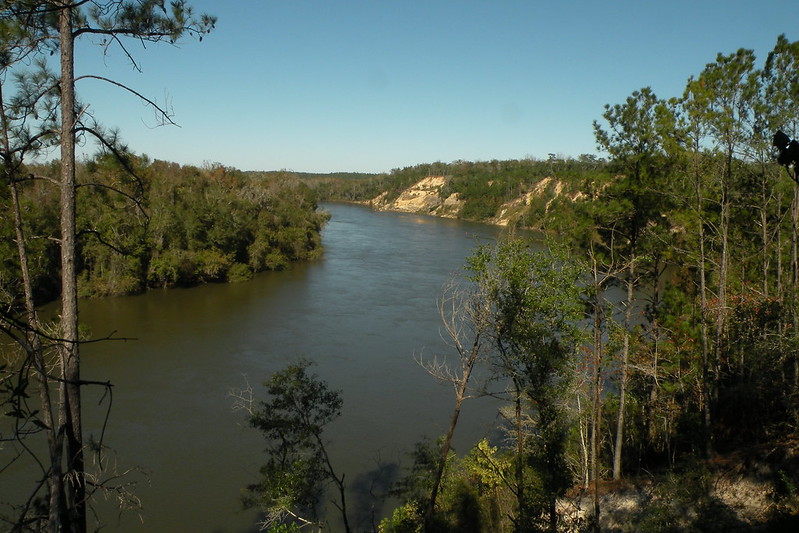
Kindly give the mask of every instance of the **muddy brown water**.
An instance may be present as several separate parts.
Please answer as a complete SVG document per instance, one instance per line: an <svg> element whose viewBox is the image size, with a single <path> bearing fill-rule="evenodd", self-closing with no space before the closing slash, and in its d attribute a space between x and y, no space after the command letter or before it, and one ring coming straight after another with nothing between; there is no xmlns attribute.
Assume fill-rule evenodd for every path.
<svg viewBox="0 0 799 533"><path fill-rule="evenodd" d="M371 530L371 524L390 511L390 505L374 499L400 471L415 443L425 436L434 437L445 433L452 407L452 386L438 384L415 363L414 356L452 353L442 336L436 301L451 274L461 274L465 259L478 244L494 241L502 228L410 214L383 213L352 205L327 204L333 217L323 232L324 258L283 272L261 274L249 282L152 291L142 295L81 301L81 320L96 337L112 336L125 339L89 345L83 351L83 378L113 382L113 402L103 441L114 450L107 455L121 472L131 469L122 482L136 482L132 492L141 500L142 511L117 514L113 502L100 503L98 510L105 531L200 532L243 532L253 530L258 518L256 511L243 511L240 502L241 488L257 480L264 447L260 435L245 425L243 412L234 412L230 390L252 385L257 397L262 380L301 356L316 362L314 372L344 394L343 414L326 431L337 470L345 473L353 521L359 531ZM466 403L456 437L456 449L462 452L483 435L496 432L496 404L484 399ZM23 498L36 474L34 467L19 464L0 476L0 499ZM84 393L86 433L99 438L109 398L97 390Z"/></svg>

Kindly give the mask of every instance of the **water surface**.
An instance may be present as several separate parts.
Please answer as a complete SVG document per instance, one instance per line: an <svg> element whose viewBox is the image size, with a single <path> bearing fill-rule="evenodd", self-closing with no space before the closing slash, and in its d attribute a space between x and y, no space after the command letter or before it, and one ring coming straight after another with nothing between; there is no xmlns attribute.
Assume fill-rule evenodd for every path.
<svg viewBox="0 0 799 533"><path fill-rule="evenodd" d="M244 424L244 414L233 412L230 390L252 384L257 395L261 381L301 356L316 361L315 372L333 388L343 390L343 414L327 431L337 468L345 473L361 530L370 530L370 514L378 518L387 511L364 497L379 470L389 477L422 436L435 437L445 433L452 407L452 387L436 383L413 359L420 354L430 356L450 351L441 334L436 301L449 276L462 274L464 259L476 245L497 238L500 228L416 215L376 212L357 206L332 204L324 207L333 215L323 234L325 253L323 259L276 273L265 273L248 282L154 291L138 296L81 301L81 319L97 338L109 335L131 338L87 346L84 351L83 378L113 382L113 408L104 441L115 449L121 469L140 468L125 479L139 481L134 490L143 503L141 519L131 512L120 517L102 512L109 531L243 532L251 530L258 515L240 508L241 488L258 479L258 469L263 460L261 435ZM494 405L477 400L466 404L455 442L461 451L495 426ZM99 436L102 425L101 390L85 394L85 430Z"/></svg>

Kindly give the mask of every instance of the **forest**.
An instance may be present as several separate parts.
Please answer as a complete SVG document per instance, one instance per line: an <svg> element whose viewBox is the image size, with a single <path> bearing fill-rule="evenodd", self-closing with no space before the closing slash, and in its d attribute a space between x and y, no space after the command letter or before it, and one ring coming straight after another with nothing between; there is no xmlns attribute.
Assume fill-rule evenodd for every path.
<svg viewBox="0 0 799 533"><path fill-rule="evenodd" d="M380 175L299 175L281 172L247 173L211 163L200 169L137 156L95 118L75 93L75 43L89 35L108 38L101 46L124 46L125 39L153 44L200 38L214 30L215 17L195 14L183 0L166 7L160 1L52 2L21 0L3 2L0 23L0 161L3 186L0 195L0 334L20 354L0 364L0 396L4 417L0 443L13 443L40 471L34 492L2 522L10 531L87 531L93 500L117 490L115 473L91 474L92 464L102 464L106 443L83 441L81 390L112 384L82 379L79 297L137 293L147 289L246 279L256 272L277 269L321 254L319 233L327 217L316 210L317 198L366 201L385 191L391 197L425 176L448 176L444 197L456 193L464 201L459 216L472 220L489 220L503 202L532 191L543 178L556 176L578 195L544 197L530 204L519 224L543 230L545 245L513 240L479 248L468 259L464 279L441 294L441 322L454 350L450 359L420 361L433 378L453 385L453 412L445 435L412 450L412 465L391 491L399 506L372 529L388 533L455 531L795 531L799 526L799 297L799 143L799 45L781 36L762 63L750 49L720 55L687 80L683 94L660 98L647 86L601 111L593 127L602 158L589 155L530 160L422 164ZM260 509L265 530L281 532L330 528L319 508L329 500L349 533L346 478L328 454L323 430L345 410L346 391L334 391L302 361L267 378L264 399L248 404L248 423L265 436L268 453L259 481L246 488L245 504ZM505 437L501 442L479 441L463 454L451 448L459 417L474 394L502 398ZM754 477L764 505L752 515L718 491L719 476L737 468ZM616 522L610 494L633 486L638 502ZM42 322L38 307L49 300L58 304L58 321ZM97 143L97 155L78 161L76 143ZM146 96L133 92L168 125L172 117ZM41 162L57 149L59 160Z"/></svg>
<svg viewBox="0 0 799 533"><path fill-rule="evenodd" d="M474 220L490 219L500 204L533 189L544 177L557 176L583 194L545 199L549 208L533 203L521 222L548 235L545 250L514 240L477 250L469 259L465 283L442 296L442 323L452 339L453 358L425 363L431 375L454 386L454 411L447 435L420 445L412 454L413 466L393 491L403 504L378 526L381 532L454 531L795 531L799 525L799 452L796 437L799 409L799 144L792 140L799 132L799 44L781 36L762 63L748 49L720 55L687 80L683 94L660 99L648 86L633 92L619 104L607 105L593 126L597 144L607 158L438 163L419 165L357 180L325 180L315 186L324 197L365 202L384 192L393 196L425 176L447 176L443 198L455 191L466 201L458 216ZM287 500L308 517L314 517L314 492L281 492L288 500L275 499L276 477L301 451L278 446L285 436L269 417L299 382L308 380L323 386L309 404L320 406L320 421L305 429L316 435L340 413L342 390L331 397L322 380L300 365L275 376L266 384L269 400L251 414L251 424L262 431L284 462L271 462L260 485L253 486L254 501L279 517ZM450 446L464 399L479 394L500 394L507 400L506 438L499 442L482 441L458 456ZM756 481L762 505L756 513L745 508L758 497L719 489L726 476ZM316 477L333 484L337 509L345 514L343 479L327 462ZM612 494L639 491L632 509L618 517ZM323 454L311 444L304 452Z"/></svg>
<svg viewBox="0 0 799 533"><path fill-rule="evenodd" d="M260 271L285 269L291 262L317 258L321 252L321 230L326 220L325 213L317 210L316 196L311 189L290 175L278 173L267 176L257 176L217 164L209 164L202 168L161 161L151 161L145 156L126 154L122 161L114 154L102 153L77 166L77 232L79 236L77 251L78 292L81 297L135 294L150 288L187 286L216 281L243 281ZM59 252L55 236L58 231L58 191L46 178L59 175L59 162L24 167L24 174L42 177L24 183L18 192L20 209L26 213L27 233L37 236L32 249L31 279L36 300L42 302L55 299L61 290L58 284ZM15 250L13 219L5 217L0 224L3 263L0 276L8 280L19 279L19 260ZM7 187L0 195L0 205L9 206L10 199ZM24 293L9 282L5 290L11 295Z"/></svg>

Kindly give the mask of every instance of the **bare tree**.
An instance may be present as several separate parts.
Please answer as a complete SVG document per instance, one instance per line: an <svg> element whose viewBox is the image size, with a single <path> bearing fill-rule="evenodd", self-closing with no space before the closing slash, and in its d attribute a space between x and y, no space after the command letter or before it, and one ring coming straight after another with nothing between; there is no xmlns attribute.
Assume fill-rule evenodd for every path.
<svg viewBox="0 0 799 533"><path fill-rule="evenodd" d="M425 361L420 355L417 361L429 373L441 382L449 383L454 387L455 403L449 426L442 449L425 515L425 522L429 523L433 515L448 455L450 451L454 434L464 400L470 398L470 382L476 365L484 355L492 326L490 302L486 296L484 286L466 287L452 279L445 287L438 303L439 313L447 339L457 356L457 360L451 365L447 357L435 357L431 360Z"/></svg>

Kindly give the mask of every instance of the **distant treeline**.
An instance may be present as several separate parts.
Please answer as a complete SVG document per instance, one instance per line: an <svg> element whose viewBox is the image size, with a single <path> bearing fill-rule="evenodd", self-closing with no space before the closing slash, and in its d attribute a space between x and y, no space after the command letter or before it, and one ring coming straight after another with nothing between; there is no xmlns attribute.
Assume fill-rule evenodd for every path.
<svg viewBox="0 0 799 533"><path fill-rule="evenodd" d="M503 204L533 191L542 180L549 177L563 183L566 190L573 192L595 188L595 183L609 181L608 164L604 159L585 154L575 159L552 156L548 160L526 159L518 160L462 162L422 164L393 170L389 173L373 175L331 175L326 179L320 179L317 175L297 176L316 189L322 199L345 201L368 201L385 192L387 201L395 199L407 188L428 176L443 176L448 178L447 185L438 193L445 199L455 192L463 203L458 214L459 218L482 221L495 217ZM539 225L550 202L557 201L552 190L543 190L533 197L520 219L521 225Z"/></svg>
<svg viewBox="0 0 799 533"><path fill-rule="evenodd" d="M313 258L321 252L320 231L329 215L318 211L315 192L292 175L281 173L255 175L219 165L201 168L131 156L121 162L108 154L81 164L78 170L78 265L81 296L117 295L141 292L149 287L187 286L204 282L248 279L254 272L284 269L290 262ZM28 234L34 237L29 244L35 290L41 301L58 296L59 251L58 246L59 191L48 178L59 175L58 162L28 168L30 178L21 189ZM22 292L15 284L19 270L11 216L0 219L0 276L3 280L4 300ZM8 189L3 187L0 197L3 211L7 213Z"/></svg>
<svg viewBox="0 0 799 533"><path fill-rule="evenodd" d="M269 179L276 177L289 175L303 181L310 185L316 185L329 182L366 180L385 176L385 174L377 173L343 172L321 173L299 172L284 170L271 171L248 171L244 172L247 176L260 179L264 178Z"/></svg>

